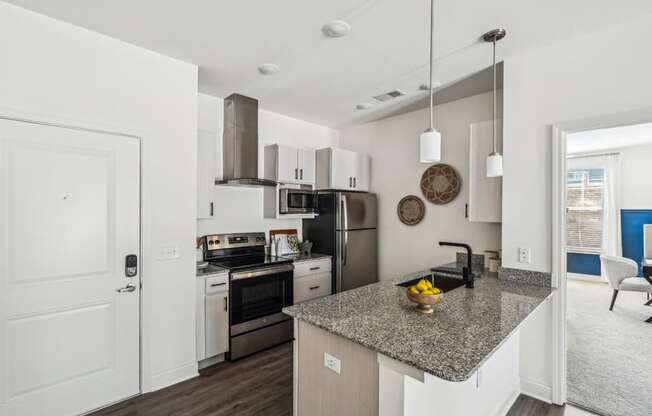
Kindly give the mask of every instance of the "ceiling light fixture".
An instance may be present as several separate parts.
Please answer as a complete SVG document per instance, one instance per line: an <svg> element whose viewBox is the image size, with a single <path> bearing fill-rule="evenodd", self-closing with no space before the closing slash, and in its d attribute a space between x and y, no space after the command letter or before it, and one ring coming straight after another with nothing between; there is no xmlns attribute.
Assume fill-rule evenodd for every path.
<svg viewBox="0 0 652 416"><path fill-rule="evenodd" d="M258 66L258 70L260 74L265 75L273 75L279 72L281 68L277 65L272 63L265 63Z"/></svg>
<svg viewBox="0 0 652 416"><path fill-rule="evenodd" d="M496 42L502 39L506 36L506 31L503 29L495 29L484 34L481 38L486 42L490 42L493 46L493 85L492 108L493 115L492 138L493 143L492 152L487 158L487 177L499 177L503 176L503 156L497 151L496 140L496 132L497 128L496 123L497 118L496 115Z"/></svg>
<svg viewBox="0 0 652 416"><path fill-rule="evenodd" d="M432 163L441 161L441 133L434 128L433 90L433 46L434 24L434 0L431 0L430 15L430 31L429 54L429 80L428 87L430 98L430 128L421 134L419 142L420 163Z"/></svg>
<svg viewBox="0 0 652 416"><path fill-rule="evenodd" d="M344 21L340 20L333 20L323 25L321 29L323 34L328 37L333 38L337 38L345 36L349 33L351 28L350 24Z"/></svg>

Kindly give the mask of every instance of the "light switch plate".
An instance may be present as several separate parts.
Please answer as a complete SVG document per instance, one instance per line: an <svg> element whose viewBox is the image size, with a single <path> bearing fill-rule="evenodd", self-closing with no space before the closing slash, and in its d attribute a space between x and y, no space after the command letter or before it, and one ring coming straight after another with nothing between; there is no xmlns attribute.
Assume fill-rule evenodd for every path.
<svg viewBox="0 0 652 416"><path fill-rule="evenodd" d="M166 247L161 247L158 259L161 260L166 260L175 259L180 257L179 250L178 246L164 246Z"/></svg>
<svg viewBox="0 0 652 416"><path fill-rule="evenodd" d="M519 249L519 262L522 263L531 263L531 249L526 247L522 247L520 248Z"/></svg>
<svg viewBox="0 0 652 416"><path fill-rule="evenodd" d="M339 375L341 374L341 360L327 353L324 353L324 366L329 369L333 371Z"/></svg>

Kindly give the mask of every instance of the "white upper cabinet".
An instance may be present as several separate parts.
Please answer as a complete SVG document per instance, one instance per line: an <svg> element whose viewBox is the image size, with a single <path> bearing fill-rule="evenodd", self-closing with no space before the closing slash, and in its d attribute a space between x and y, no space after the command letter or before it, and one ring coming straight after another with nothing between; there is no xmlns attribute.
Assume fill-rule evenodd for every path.
<svg viewBox="0 0 652 416"><path fill-rule="evenodd" d="M469 221L477 222L502 223L502 177L486 177L486 158L492 151L492 135L493 121L486 121L471 124L470 129L469 151L470 155L469 164L469 200L467 213ZM498 151L502 150L502 122L497 120L497 143Z"/></svg>
<svg viewBox="0 0 652 416"><path fill-rule="evenodd" d="M327 148L317 150L317 166L316 189L329 189L353 191L368 191L370 186L370 160L368 156L347 150L331 148Z"/></svg>
<svg viewBox="0 0 652 416"><path fill-rule="evenodd" d="M314 149L298 149L298 162L300 182L301 183L314 185L315 181L315 177L316 155Z"/></svg>
<svg viewBox="0 0 652 416"><path fill-rule="evenodd" d="M264 175L265 179L273 180L281 183L314 185L315 175L315 151L312 149L300 149L288 146L274 144L265 146L264 165Z"/></svg>
<svg viewBox="0 0 652 416"><path fill-rule="evenodd" d="M197 162L197 218L202 219L212 218L214 214L215 203L214 198L214 184L216 177L216 165L217 153L216 149L217 143L217 136L215 132L200 130L198 131Z"/></svg>

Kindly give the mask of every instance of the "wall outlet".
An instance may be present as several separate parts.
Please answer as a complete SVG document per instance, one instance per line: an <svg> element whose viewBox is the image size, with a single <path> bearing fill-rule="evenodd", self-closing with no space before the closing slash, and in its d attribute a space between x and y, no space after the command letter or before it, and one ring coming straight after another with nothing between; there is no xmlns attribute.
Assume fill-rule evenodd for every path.
<svg viewBox="0 0 652 416"><path fill-rule="evenodd" d="M525 248L521 247L523 248L519 248L519 262L522 263L531 263L531 249L529 248Z"/></svg>
<svg viewBox="0 0 652 416"><path fill-rule="evenodd" d="M324 353L324 366L338 374L338 375L341 374L341 360L327 353Z"/></svg>
<svg viewBox="0 0 652 416"><path fill-rule="evenodd" d="M175 259L180 257L179 249L177 245L173 246L169 246L163 247L160 250L159 259L162 260L166 260Z"/></svg>

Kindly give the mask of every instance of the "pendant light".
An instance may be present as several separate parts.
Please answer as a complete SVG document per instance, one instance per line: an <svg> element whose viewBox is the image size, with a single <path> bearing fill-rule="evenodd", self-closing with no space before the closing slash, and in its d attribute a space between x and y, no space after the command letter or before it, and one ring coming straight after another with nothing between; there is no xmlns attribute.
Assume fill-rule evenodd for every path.
<svg viewBox="0 0 652 416"><path fill-rule="evenodd" d="M505 29L495 29L484 34L482 37L485 42L491 42L493 46L493 86L492 107L493 115L492 138L493 144L492 153L487 158L487 177L499 177L503 176L503 156L497 151L496 140L496 134L497 130L496 121L496 42L504 38L506 34Z"/></svg>
<svg viewBox="0 0 652 416"><path fill-rule="evenodd" d="M434 0L431 0L430 17L429 68L429 82L428 86L430 97L429 112L430 110L430 128L425 131L421 134L419 143L420 149L420 163L433 163L441 161L441 134L434 127L433 92L433 46L434 24Z"/></svg>

